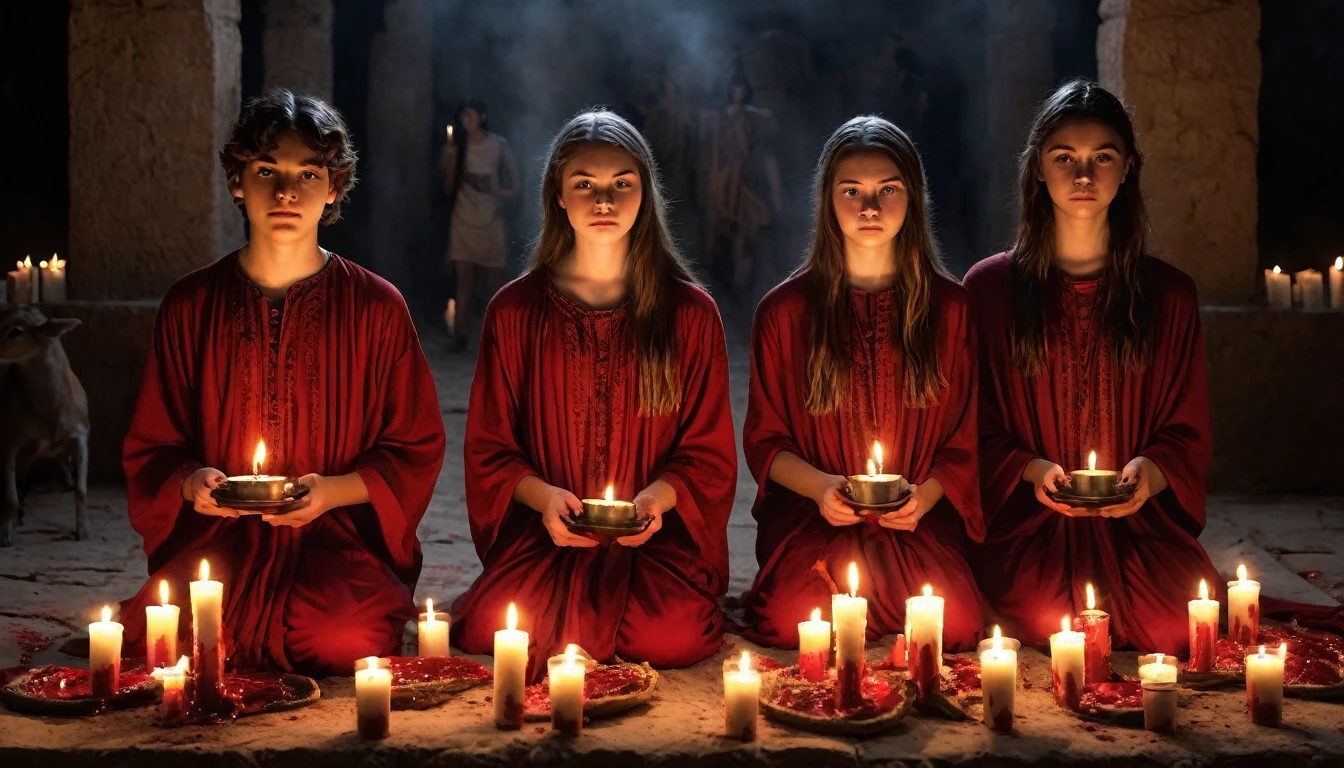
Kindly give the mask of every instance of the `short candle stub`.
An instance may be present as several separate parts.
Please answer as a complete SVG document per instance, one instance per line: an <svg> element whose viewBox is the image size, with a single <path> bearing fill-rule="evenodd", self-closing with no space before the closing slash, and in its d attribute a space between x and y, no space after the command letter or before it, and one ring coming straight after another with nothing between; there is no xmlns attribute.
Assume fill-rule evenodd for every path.
<svg viewBox="0 0 1344 768"><path fill-rule="evenodd" d="M1089 455L1089 468L1076 470L1070 473L1070 482L1067 490L1072 495L1082 497L1094 497L1101 498L1119 495L1121 491L1120 484L1120 473L1112 470L1096 470L1096 454L1094 450Z"/></svg>
<svg viewBox="0 0 1344 768"><path fill-rule="evenodd" d="M590 525L609 526L620 526L629 524L636 520L636 512L634 504L628 501L614 500L613 486L608 486L603 499L582 499L582 520Z"/></svg>

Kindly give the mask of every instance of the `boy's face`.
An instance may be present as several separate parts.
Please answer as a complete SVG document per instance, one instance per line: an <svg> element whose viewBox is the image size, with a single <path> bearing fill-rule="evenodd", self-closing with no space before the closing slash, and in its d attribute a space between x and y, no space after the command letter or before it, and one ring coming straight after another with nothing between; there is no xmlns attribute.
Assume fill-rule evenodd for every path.
<svg viewBox="0 0 1344 768"><path fill-rule="evenodd" d="M316 232L326 205L335 201L337 193L331 186L329 173L320 156L305 145L293 131L281 134L276 150L251 161L242 175L240 185L232 191L234 196L242 199L251 227L251 235L281 242L304 239Z"/></svg>

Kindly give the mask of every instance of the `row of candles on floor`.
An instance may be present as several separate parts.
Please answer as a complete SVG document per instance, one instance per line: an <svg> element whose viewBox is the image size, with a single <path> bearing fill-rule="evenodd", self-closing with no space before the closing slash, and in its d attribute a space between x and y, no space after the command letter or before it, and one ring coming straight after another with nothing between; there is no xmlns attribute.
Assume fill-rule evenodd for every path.
<svg viewBox="0 0 1344 768"><path fill-rule="evenodd" d="M1268 304L1271 309L1290 309L1295 305L1308 310L1317 310L1326 308L1322 273L1314 269L1308 269L1289 274L1276 267L1264 270ZM1335 309L1344 309L1344 257L1337 257L1329 271L1329 306Z"/></svg>
<svg viewBox="0 0 1344 768"><path fill-rule="evenodd" d="M41 260L35 268L30 255L21 261L16 262L16 270L7 272L6 277L6 294L7 302L12 305L41 302L54 303L65 302L67 298L66 277L66 260L60 258L57 254L53 254L50 260Z"/></svg>

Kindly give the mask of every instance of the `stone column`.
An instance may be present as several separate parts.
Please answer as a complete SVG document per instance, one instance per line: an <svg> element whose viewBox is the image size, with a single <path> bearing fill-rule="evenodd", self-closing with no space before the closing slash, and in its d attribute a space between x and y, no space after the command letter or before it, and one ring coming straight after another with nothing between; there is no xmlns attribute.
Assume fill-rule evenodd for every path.
<svg viewBox="0 0 1344 768"><path fill-rule="evenodd" d="M216 155L239 108L241 68L240 0L71 0L69 20L69 95L70 279L72 299L158 299L175 279L242 244L243 225L228 190Z"/></svg>
<svg viewBox="0 0 1344 768"><path fill-rule="evenodd" d="M379 273L405 290L413 274L408 266L422 261L420 251L426 246L429 223L429 182L436 163L431 149L433 108L431 80L431 13L428 0L385 0L383 16L384 25L371 44L368 106L366 194L370 195L371 249L367 262Z"/></svg>
<svg viewBox="0 0 1344 768"><path fill-rule="evenodd" d="M263 38L264 88L284 87L296 93L313 95L330 102L332 98L333 61L332 44L333 0L266 0L264 13L265 25Z"/></svg>
<svg viewBox="0 0 1344 768"><path fill-rule="evenodd" d="M1155 231L1155 252L1194 277L1203 302L1240 303L1251 301L1256 292L1258 191L1257 187L1258 105L1262 67L1259 47L1260 3L1256 0L1103 0L1100 4L1101 25L1097 45L1099 80L1133 107L1140 145L1146 156L1143 185Z"/></svg>

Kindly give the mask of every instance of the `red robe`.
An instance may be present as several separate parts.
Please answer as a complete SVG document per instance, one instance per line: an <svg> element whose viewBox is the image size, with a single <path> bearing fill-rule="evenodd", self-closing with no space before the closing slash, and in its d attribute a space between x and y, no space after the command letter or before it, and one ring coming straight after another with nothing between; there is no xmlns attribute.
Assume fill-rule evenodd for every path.
<svg viewBox="0 0 1344 768"><path fill-rule="evenodd" d="M121 618L132 654L143 653L146 604L157 603L159 579L170 581L173 602L181 606L182 649L190 654L190 581L196 579L201 558L209 559L212 579L223 581L226 643L234 668L268 666L318 673L349 671L355 658L398 651L405 622L415 614L412 598L422 559L416 528L428 505L444 454L445 442L435 385L404 302L391 284L334 254L317 274L290 287L282 306L273 307L243 272L234 253L179 280L167 293L158 314L132 425L123 445L131 524L143 538L151 576L139 593L122 604ZM274 527L254 515L231 519L200 515L179 495L183 478L204 465L232 474L249 474L257 439L264 438L270 454L263 471L288 475L360 473L372 503L331 510L302 528Z"/></svg>
<svg viewBox="0 0 1344 768"><path fill-rule="evenodd" d="M945 600L945 644L948 650L969 650L983 631L984 602L966 560L967 535L978 541L983 535L977 478L975 341L965 290L952 279L936 278L931 299L937 316L939 365L946 382L932 408L918 409L903 405L903 369L899 347L892 340L892 328L900 321L894 290L870 294L851 289L851 389L834 412L819 416L809 414L805 405L809 310L802 277L794 277L772 290L758 306L753 326L749 405L743 433L746 460L760 488L752 511L758 525L757 556L761 570L745 598L748 639L768 646L797 647L797 623L809 618L813 607L829 614L831 590L812 565L826 559L832 578L844 588L849 561L858 563L861 595L868 599L868 639L904 631L905 600L929 583ZM824 472L847 475L863 472L875 439L884 445L884 471L903 474L915 484L937 477L946 496L922 518L914 532L893 531L868 523L846 527L830 526L815 503L767 479L777 453L788 450Z"/></svg>
<svg viewBox="0 0 1344 768"><path fill-rule="evenodd" d="M1196 596L1201 578L1220 595L1226 589L1197 538L1205 524L1205 478L1211 457L1210 422L1206 386L1206 363L1195 286L1188 276L1157 258L1147 258L1156 301L1154 359L1142 373L1129 372L1114 360L1094 302L1099 280L1073 280L1056 271L1048 290L1047 359L1042 375L1025 377L1011 361L1013 314L1012 264L1008 255L1000 254L978 263L964 281L975 303L982 361L980 414L982 490L990 531L975 560L977 575L991 603L1009 625L1003 628L1026 642L1038 643L1059 629L1061 618L1084 610L1085 583L1093 582L1117 645L1129 644L1141 650L1183 654L1188 646L1188 601ZM1085 467L1089 450L1097 450L1099 468L1121 469L1136 456L1146 456L1160 469L1170 485L1131 516L1122 519L1070 518L1043 507L1021 475L1030 459L1042 457L1068 470Z"/></svg>
<svg viewBox="0 0 1344 768"><path fill-rule="evenodd" d="M727 356L721 320L712 299L699 288L679 285L675 320L683 395L679 410L650 418L638 415L636 366L625 305L605 312L585 308L559 294L546 272L535 272L506 285L489 304L472 388L464 446L467 505L473 539L485 571L453 607L453 644L469 653L492 654L494 631L503 627L508 603L517 603L521 628L531 632L531 677L545 674L545 659L576 642L597 659L621 658L672 667L686 666L710 656L720 647L723 617L716 600L725 593L728 567L726 529L736 485L736 455L729 401ZM660 477L676 490L677 507L664 515L662 530L636 549L607 540L595 548L557 547L548 535L539 512L511 500L518 482L530 474L583 498L599 497L610 483L617 499L628 499Z"/></svg>

